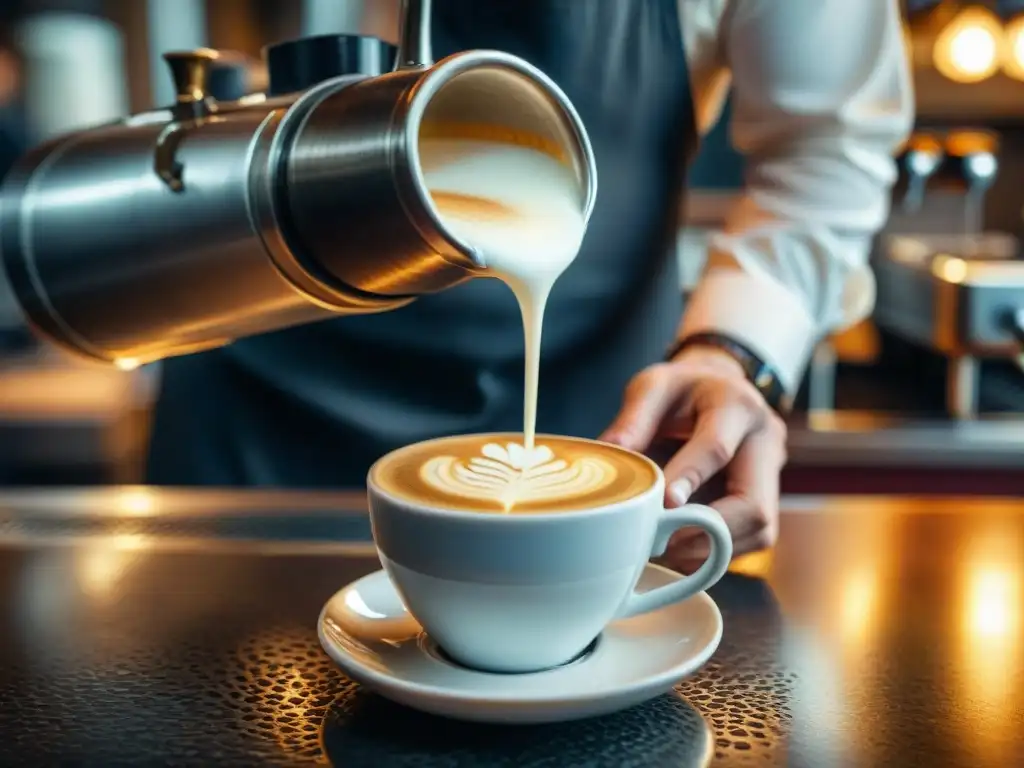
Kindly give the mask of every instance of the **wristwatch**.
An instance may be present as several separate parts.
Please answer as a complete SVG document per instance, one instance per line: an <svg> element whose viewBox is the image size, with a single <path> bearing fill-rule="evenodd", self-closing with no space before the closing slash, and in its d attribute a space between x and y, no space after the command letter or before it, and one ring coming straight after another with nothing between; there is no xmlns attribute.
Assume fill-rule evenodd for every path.
<svg viewBox="0 0 1024 768"><path fill-rule="evenodd" d="M769 406L781 415L786 415L791 411L793 404L793 396L786 392L775 369L763 360L742 343L726 335L712 332L705 332L692 335L679 340L669 349L665 359L672 360L683 351L692 347L708 347L723 351L739 363L746 377L761 394Z"/></svg>

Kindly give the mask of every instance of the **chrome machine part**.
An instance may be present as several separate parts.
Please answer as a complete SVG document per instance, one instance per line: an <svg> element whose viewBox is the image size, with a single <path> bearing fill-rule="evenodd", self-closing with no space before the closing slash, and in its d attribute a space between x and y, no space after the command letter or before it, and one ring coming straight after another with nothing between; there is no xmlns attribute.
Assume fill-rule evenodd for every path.
<svg viewBox="0 0 1024 768"><path fill-rule="evenodd" d="M433 64L428 40L430 1L407 1L396 71L372 77L338 44L330 56L321 37L285 43L269 50L270 93L223 103L209 95L209 75L221 54L207 50L166 54L178 98L174 105L55 139L29 152L9 175L0 200L0 249L16 295L30 322L47 337L78 354L128 368L165 357L219 346L242 337L347 313L379 312L406 304L420 294L441 290L485 272L479 254L445 227L425 187L420 164L421 134L463 136L469 123L498 136L528 136L574 168L582 211L589 217L596 192L594 157L582 122L560 89L545 75L519 58L492 51L465 51ZM380 41L358 39L359 49L390 52Z"/></svg>
<svg viewBox="0 0 1024 768"><path fill-rule="evenodd" d="M1024 304L1024 260L1017 258L1019 243L1010 236L990 233L978 238L893 235L882 238L880 252L874 264L878 286L875 319L879 326L948 358L947 411L956 418L971 418L978 413L978 362L985 358L1018 359L1023 347L1017 333L1018 312Z"/></svg>
<svg viewBox="0 0 1024 768"><path fill-rule="evenodd" d="M916 133L909 138L907 146L900 159L907 181L906 189L902 202L903 209L908 212L916 212L921 209L929 181L941 165L944 153L941 141L930 133Z"/></svg>
<svg viewBox="0 0 1024 768"><path fill-rule="evenodd" d="M367 94L361 82L340 90L325 84L322 91L310 91L304 98L316 103L307 116L298 104L289 117L295 126L284 168L287 199L281 207L291 212L298 253L314 254L328 281L332 279L372 295L397 296L435 291L481 272L481 256L444 226L425 186L420 164L421 130L429 130L431 137L458 136L462 125L496 125L512 136L529 135L571 164L579 182L581 207L590 215L596 190L592 152L580 122L559 89L538 70L514 57L499 52L475 51L449 57L428 70L400 69ZM358 258L370 248L375 252L372 260ZM337 216L337 210L351 211L355 215Z"/></svg>
<svg viewBox="0 0 1024 768"><path fill-rule="evenodd" d="M902 159L907 182L904 211L926 206L931 191L941 190L947 198L959 201L963 224L943 220L944 234L892 234L882 237L874 261L877 291L874 317L879 326L907 340L933 350L947 358L946 410L956 418L971 418L978 413L979 361L985 358L1007 358L1019 355L1019 344L1007 319L1008 312L1024 304L1024 260L1020 260L1020 244L1013 235L983 231L983 203L999 172L999 136L988 130L956 129L939 136L927 133L914 134Z"/></svg>

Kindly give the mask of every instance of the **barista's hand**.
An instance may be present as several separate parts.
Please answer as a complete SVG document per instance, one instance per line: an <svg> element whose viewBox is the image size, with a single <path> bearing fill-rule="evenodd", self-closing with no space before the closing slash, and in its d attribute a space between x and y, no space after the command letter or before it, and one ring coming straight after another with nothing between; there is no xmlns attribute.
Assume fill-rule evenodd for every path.
<svg viewBox="0 0 1024 768"><path fill-rule="evenodd" d="M682 506L699 487L724 469L725 496L712 504L722 515L732 533L735 556L773 546L778 534L779 475L786 460L786 429L782 420L772 411L758 391L748 382L739 364L725 353L712 348L690 347L670 362L655 364L636 375L627 388L621 411L601 439L642 453L655 441L670 439L686 441L665 466L667 507ZM664 559L670 566L691 572L708 556L708 538L700 532L685 528L673 535Z"/></svg>

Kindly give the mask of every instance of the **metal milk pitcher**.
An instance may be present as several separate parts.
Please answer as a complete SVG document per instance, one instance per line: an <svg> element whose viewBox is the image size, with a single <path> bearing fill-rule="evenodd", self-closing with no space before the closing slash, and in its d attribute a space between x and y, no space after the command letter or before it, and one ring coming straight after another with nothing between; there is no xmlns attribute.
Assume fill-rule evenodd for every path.
<svg viewBox="0 0 1024 768"><path fill-rule="evenodd" d="M530 136L569 165L578 183L581 210L589 217L597 190L593 155L584 125L562 91L544 74L518 57L495 51L467 51L433 64L429 38L430 2L409 0L403 8L402 34L394 71L376 76L345 53L368 44L386 50L380 41L332 36L297 40L268 49L270 91L229 102L216 101L209 92L210 75L222 54L208 49L164 55L177 89L177 103L51 140L29 152L9 175L0 198L0 247L14 292L32 326L73 353L128 368L162 358L220 346L238 338L344 314L386 311L481 274L485 270L474 249L445 228L425 187L418 151L421 134L458 136L469 125L485 125L492 133Z"/></svg>

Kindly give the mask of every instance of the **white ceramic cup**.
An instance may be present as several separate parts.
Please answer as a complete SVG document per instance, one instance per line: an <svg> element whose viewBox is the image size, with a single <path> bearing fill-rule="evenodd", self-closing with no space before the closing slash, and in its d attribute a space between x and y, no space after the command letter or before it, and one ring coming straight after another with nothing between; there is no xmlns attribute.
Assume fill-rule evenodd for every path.
<svg viewBox="0 0 1024 768"><path fill-rule="evenodd" d="M651 461L657 476L651 487L634 498L585 510L516 515L461 511L409 502L386 492L374 482L371 468L368 484L372 529L382 564L410 612L429 635L454 661L479 670L512 673L537 671L561 665L583 652L612 620L636 616L684 600L716 583L725 574L733 552L730 534L720 515L709 507L693 504L666 510L663 506L665 483L661 470ZM711 538L710 558L693 574L644 594L633 591L649 558L663 554L671 534L682 527L700 527Z"/></svg>

